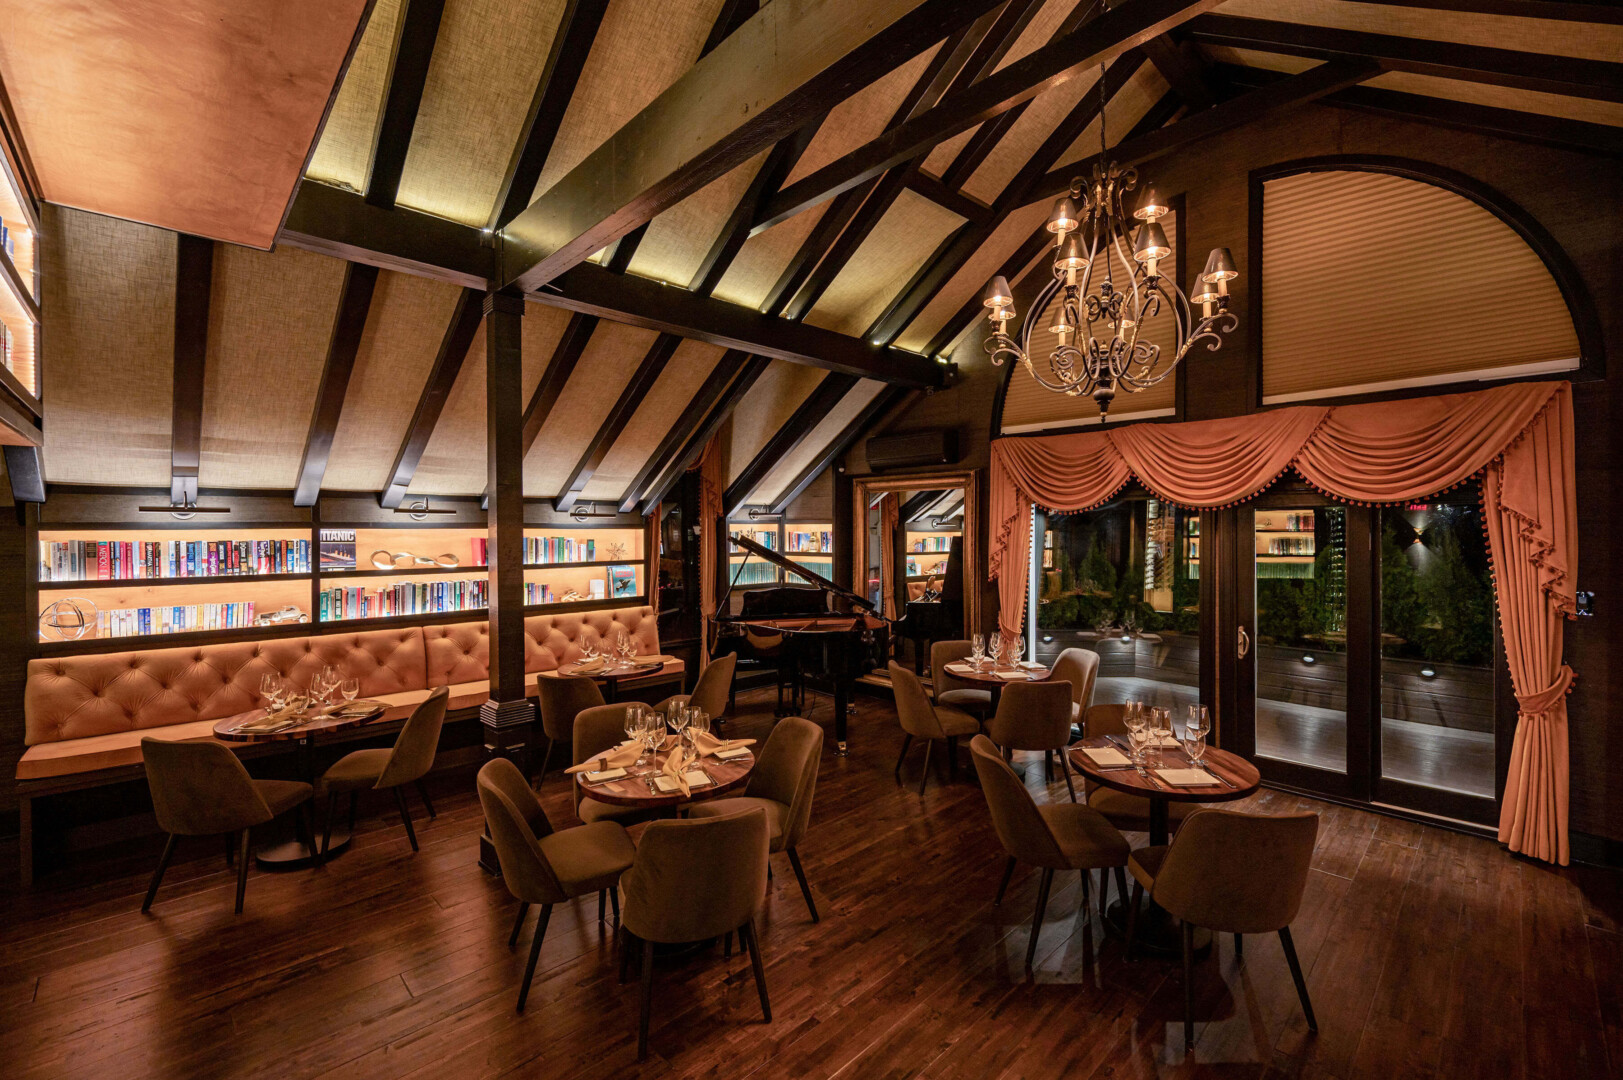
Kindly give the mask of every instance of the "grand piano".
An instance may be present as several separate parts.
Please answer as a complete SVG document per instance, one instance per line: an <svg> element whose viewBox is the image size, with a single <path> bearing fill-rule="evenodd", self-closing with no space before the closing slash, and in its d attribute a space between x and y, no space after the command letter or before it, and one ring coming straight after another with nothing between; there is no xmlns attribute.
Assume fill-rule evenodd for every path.
<svg viewBox="0 0 1623 1080"><path fill-rule="evenodd" d="M747 537L738 534L730 539L735 546L813 584L806 586L785 586L745 591L738 614L730 614L731 579L718 602L718 613L712 623L712 655L737 651L741 660L760 659L792 672L797 687L806 674L825 682L833 699L836 753L847 755L847 727L850 683L885 662L892 624L868 600Z"/></svg>

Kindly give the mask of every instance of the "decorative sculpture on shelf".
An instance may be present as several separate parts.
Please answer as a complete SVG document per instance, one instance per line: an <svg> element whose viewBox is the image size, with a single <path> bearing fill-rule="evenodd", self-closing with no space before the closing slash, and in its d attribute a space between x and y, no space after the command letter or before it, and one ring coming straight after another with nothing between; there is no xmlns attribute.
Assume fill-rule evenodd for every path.
<svg viewBox="0 0 1623 1080"><path fill-rule="evenodd" d="M606 553L609 560L622 560L626 558L626 550L623 542L611 541L606 543Z"/></svg>
<svg viewBox="0 0 1623 1080"><path fill-rule="evenodd" d="M409 552L401 552L391 553L385 550L377 550L372 553L370 560L373 567L379 570L407 569L422 566L437 566L443 568L457 568L460 564L458 557L452 554L445 554L435 557L415 555Z"/></svg>
<svg viewBox="0 0 1623 1080"><path fill-rule="evenodd" d="M91 599L80 597L65 597L48 605L39 616L42 638L49 640L71 641L81 639L93 631L97 624L98 609Z"/></svg>
<svg viewBox="0 0 1623 1080"><path fill-rule="evenodd" d="M308 623L310 619L309 615L295 605L288 605L276 611L258 615L255 619L255 626L268 626L291 623Z"/></svg>

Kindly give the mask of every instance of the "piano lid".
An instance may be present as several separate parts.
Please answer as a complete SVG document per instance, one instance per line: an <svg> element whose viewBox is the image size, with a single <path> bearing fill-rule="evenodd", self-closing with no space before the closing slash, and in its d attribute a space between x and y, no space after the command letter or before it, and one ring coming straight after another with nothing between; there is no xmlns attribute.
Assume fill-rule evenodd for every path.
<svg viewBox="0 0 1623 1080"><path fill-rule="evenodd" d="M820 575L743 535L733 535L730 539L733 544L749 553L758 555L777 566L840 596L862 611L877 614L875 606L856 593ZM727 593L731 591L730 581Z"/></svg>

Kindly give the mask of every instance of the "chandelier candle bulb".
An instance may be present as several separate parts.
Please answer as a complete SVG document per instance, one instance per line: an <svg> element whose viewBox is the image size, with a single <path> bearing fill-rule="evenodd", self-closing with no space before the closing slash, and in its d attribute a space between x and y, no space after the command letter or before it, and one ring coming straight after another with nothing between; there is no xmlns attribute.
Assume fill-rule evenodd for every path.
<svg viewBox="0 0 1623 1080"><path fill-rule="evenodd" d="M1080 224L1080 212L1070 196L1062 196L1056 203L1047 226L1048 231L1056 234L1058 245L1063 245L1066 235L1078 229Z"/></svg>

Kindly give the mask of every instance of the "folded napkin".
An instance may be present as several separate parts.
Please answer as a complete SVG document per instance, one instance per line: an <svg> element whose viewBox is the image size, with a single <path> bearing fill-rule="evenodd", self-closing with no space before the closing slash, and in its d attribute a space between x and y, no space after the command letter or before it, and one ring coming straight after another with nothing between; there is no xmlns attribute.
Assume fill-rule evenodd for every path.
<svg viewBox="0 0 1623 1080"><path fill-rule="evenodd" d="M574 666L575 670L580 672L597 670L604 666L605 661L603 657L599 656L589 658L585 658L576 662Z"/></svg>
<svg viewBox="0 0 1623 1080"><path fill-rule="evenodd" d="M259 720L240 724L230 730L234 732L254 734L268 734L278 732L296 726L299 720L293 718L273 719L266 717Z"/></svg>
<svg viewBox="0 0 1623 1080"><path fill-rule="evenodd" d="M1203 770L1195 769L1156 769L1156 776L1164 782L1175 787L1216 786L1220 783Z"/></svg>
<svg viewBox="0 0 1623 1080"><path fill-rule="evenodd" d="M1023 669L1032 670L1042 669L1045 665L1039 662L1033 661L1019 661L1018 666Z"/></svg>
<svg viewBox="0 0 1623 1080"><path fill-rule="evenodd" d="M366 700L356 700L331 707L327 711L327 715L342 718L365 715L375 712L380 712L386 710L386 705L381 702Z"/></svg>
<svg viewBox="0 0 1623 1080"><path fill-rule="evenodd" d="M996 678L1006 681L1010 681L1021 680L1030 678L1030 673L1025 671L998 671L993 673Z"/></svg>
<svg viewBox="0 0 1623 1080"><path fill-rule="evenodd" d="M951 672L967 674L975 671L974 665L964 662L954 662L946 665L946 671Z"/></svg>
<svg viewBox="0 0 1623 1080"><path fill-rule="evenodd" d="M635 763L641 751L640 743L627 739L616 747L600 755L595 756L582 763L568 767L565 771L572 774L587 772L600 772L628 766Z"/></svg>
<svg viewBox="0 0 1623 1080"><path fill-rule="evenodd" d="M699 757L714 755L736 749L740 749L754 744L755 739L733 739L729 740L721 739L708 732L693 732L692 740Z"/></svg>
<svg viewBox="0 0 1623 1080"><path fill-rule="evenodd" d="M666 777L672 778L685 797L691 795L691 785L686 775L687 767L690 763L685 749L679 745L670 751L662 768L662 777L657 781L663 788Z"/></svg>
<svg viewBox="0 0 1623 1080"><path fill-rule="evenodd" d="M1121 767L1131 765L1130 759L1115 747L1095 747L1084 748L1083 752L1099 767Z"/></svg>

